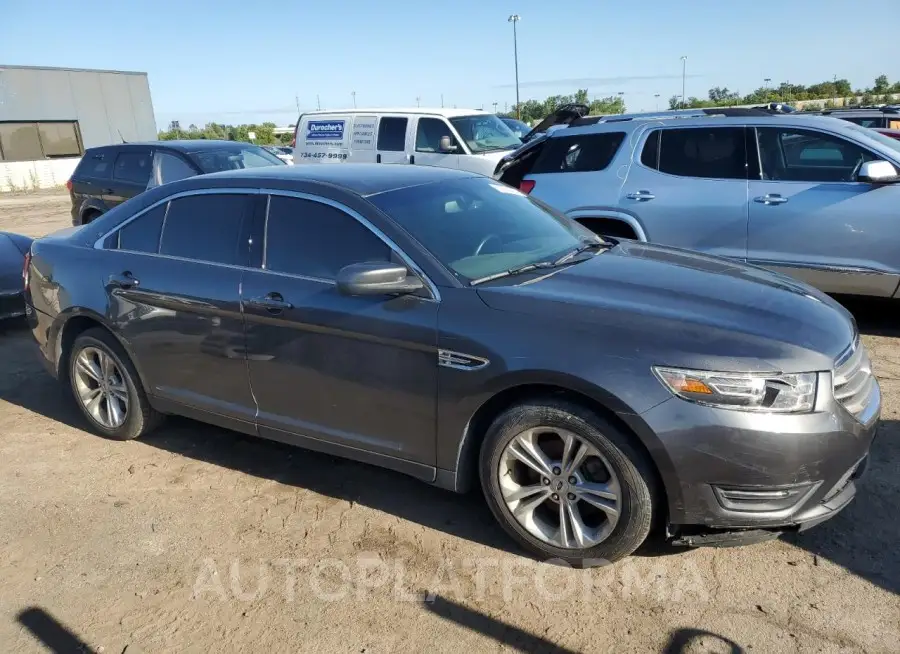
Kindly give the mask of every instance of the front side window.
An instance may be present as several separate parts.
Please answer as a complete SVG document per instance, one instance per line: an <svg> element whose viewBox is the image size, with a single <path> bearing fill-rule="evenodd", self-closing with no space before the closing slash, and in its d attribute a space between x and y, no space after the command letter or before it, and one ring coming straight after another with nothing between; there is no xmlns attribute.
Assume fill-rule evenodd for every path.
<svg viewBox="0 0 900 654"><path fill-rule="evenodd" d="M188 155L200 169L204 173L211 173L229 170L263 167L277 165L285 165L282 160L258 146L248 145L237 145L233 147L224 147L220 149L213 149L194 152Z"/></svg>
<svg viewBox="0 0 900 654"><path fill-rule="evenodd" d="M186 196L172 200L165 218L160 246L160 254L201 261L233 265L247 265L249 249L246 239L242 238L245 217L248 213L251 205L251 199L249 195L224 193Z"/></svg>
<svg viewBox="0 0 900 654"><path fill-rule="evenodd" d="M335 207L316 201L273 195L269 199L269 205L265 236L266 249L264 263L267 270L323 279L334 279L340 269L350 264L371 261L390 261L392 252L386 244L356 219Z"/></svg>
<svg viewBox="0 0 900 654"><path fill-rule="evenodd" d="M757 133L762 179L775 181L836 182L854 181L857 170L862 163L876 159L874 155L855 144L836 136L811 130L787 128L757 128Z"/></svg>
<svg viewBox="0 0 900 654"><path fill-rule="evenodd" d="M168 204L164 202L148 211L130 222L120 229L118 233L118 249L146 253L157 253L159 245L160 236Z"/></svg>
<svg viewBox="0 0 900 654"><path fill-rule="evenodd" d="M504 184L485 178L478 177L408 187L371 196L370 201L396 221L460 279L470 281L529 264L553 260L588 240L596 240L596 235L580 225Z"/></svg>
<svg viewBox="0 0 900 654"><path fill-rule="evenodd" d="M452 146L457 146L455 152L459 154L463 152L447 123L441 119L429 118L419 118L416 133L416 151L426 153L442 153L440 145L442 137L450 137L450 142Z"/></svg>
<svg viewBox="0 0 900 654"><path fill-rule="evenodd" d="M151 159L149 151L138 151L134 152L120 152L116 158L113 171L113 179L137 184L146 185L150 179L151 175Z"/></svg>
<svg viewBox="0 0 900 654"><path fill-rule="evenodd" d="M400 152L405 151L406 134L408 121L407 117L382 117L379 121L377 143L377 149L381 151L396 151Z"/></svg>
<svg viewBox="0 0 900 654"><path fill-rule="evenodd" d="M685 177L720 179L746 179L746 151L743 127L703 127L701 128L665 129L659 130L658 159L658 170L664 173ZM648 139L642 158L648 147L652 145Z"/></svg>
<svg viewBox="0 0 900 654"><path fill-rule="evenodd" d="M624 131L611 133L583 134L549 139L532 171L533 174L561 172L577 172L600 171L609 166L625 137Z"/></svg>
<svg viewBox="0 0 900 654"><path fill-rule="evenodd" d="M519 147L523 142L513 133L509 127L494 114L484 114L480 115L465 116L450 118L450 122L474 154L492 151L510 150Z"/></svg>

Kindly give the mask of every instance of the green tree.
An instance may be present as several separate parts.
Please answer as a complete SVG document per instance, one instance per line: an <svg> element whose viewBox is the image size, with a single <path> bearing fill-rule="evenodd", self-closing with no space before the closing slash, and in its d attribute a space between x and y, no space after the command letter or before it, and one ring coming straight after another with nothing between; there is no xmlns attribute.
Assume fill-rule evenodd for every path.
<svg viewBox="0 0 900 654"><path fill-rule="evenodd" d="M891 86L887 76L882 74L875 79L874 85L871 92L878 94L884 94L889 90Z"/></svg>

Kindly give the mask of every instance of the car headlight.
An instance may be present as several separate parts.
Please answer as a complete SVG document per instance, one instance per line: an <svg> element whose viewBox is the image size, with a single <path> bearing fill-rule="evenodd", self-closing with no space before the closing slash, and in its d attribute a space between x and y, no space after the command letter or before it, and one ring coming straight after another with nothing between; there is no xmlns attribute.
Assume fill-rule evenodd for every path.
<svg viewBox="0 0 900 654"><path fill-rule="evenodd" d="M654 372L663 384L675 395L686 400L714 407L766 413L791 413L810 412L815 405L818 373L775 374L757 373L739 373L704 371L659 367L653 367Z"/></svg>

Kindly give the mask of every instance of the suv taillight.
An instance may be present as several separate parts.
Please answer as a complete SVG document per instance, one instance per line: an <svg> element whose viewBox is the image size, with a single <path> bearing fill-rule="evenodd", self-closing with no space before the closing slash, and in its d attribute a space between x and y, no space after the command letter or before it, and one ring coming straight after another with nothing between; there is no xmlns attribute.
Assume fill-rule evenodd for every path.
<svg viewBox="0 0 900 654"><path fill-rule="evenodd" d="M533 180L523 180L520 182L519 189L520 191L526 194L530 194L534 188L537 183Z"/></svg>
<svg viewBox="0 0 900 654"><path fill-rule="evenodd" d="M68 191L72 191L73 184L71 179L68 179L65 185Z"/></svg>
<svg viewBox="0 0 900 654"><path fill-rule="evenodd" d="M22 273L23 285L23 289L27 292L29 285L29 279L30 275L29 273L31 258L31 254L30 250L25 254L24 259Z"/></svg>

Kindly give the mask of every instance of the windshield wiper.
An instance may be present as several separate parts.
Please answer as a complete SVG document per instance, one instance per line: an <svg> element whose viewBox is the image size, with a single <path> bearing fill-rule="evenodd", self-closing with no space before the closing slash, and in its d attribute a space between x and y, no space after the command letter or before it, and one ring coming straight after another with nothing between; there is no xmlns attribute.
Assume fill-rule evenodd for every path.
<svg viewBox="0 0 900 654"><path fill-rule="evenodd" d="M542 261L534 263L527 264L496 273L470 281L468 285L473 286L490 281L516 275L525 273L544 268L551 268L555 266L554 262L548 261Z"/></svg>
<svg viewBox="0 0 900 654"><path fill-rule="evenodd" d="M557 259L551 264L554 266L562 265L582 253L595 248L607 247L611 247L612 244L602 240L591 240L589 241L583 241L581 245Z"/></svg>

